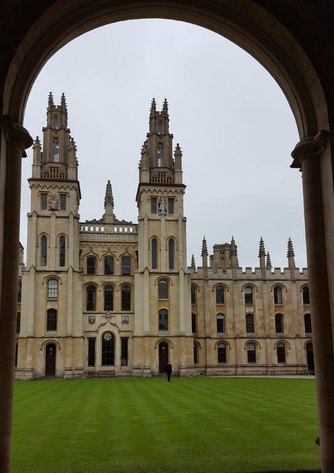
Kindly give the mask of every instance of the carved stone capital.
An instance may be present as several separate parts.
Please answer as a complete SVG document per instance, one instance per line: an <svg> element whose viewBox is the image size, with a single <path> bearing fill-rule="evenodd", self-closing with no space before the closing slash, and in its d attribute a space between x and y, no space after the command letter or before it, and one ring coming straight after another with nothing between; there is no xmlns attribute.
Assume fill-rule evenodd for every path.
<svg viewBox="0 0 334 473"><path fill-rule="evenodd" d="M291 154L293 161L290 167L293 168L301 168L301 164L304 159L313 158L319 156L326 147L329 139L329 132L326 130L319 130L321 131L314 136L310 136L305 138L298 143L297 144Z"/></svg>
<svg viewBox="0 0 334 473"><path fill-rule="evenodd" d="M26 157L25 149L29 148L33 144L33 140L28 131L21 125L15 121L8 115L3 115L3 121L4 131L5 137L8 143L12 143L22 150L22 157Z"/></svg>

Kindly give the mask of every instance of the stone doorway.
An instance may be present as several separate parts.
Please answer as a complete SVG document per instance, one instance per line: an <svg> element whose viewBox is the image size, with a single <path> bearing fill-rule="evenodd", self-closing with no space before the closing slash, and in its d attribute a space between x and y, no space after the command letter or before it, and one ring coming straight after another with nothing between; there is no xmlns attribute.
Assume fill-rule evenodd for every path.
<svg viewBox="0 0 334 473"><path fill-rule="evenodd" d="M50 343L46 345L45 354L45 376L55 376L56 374L56 346L54 343Z"/></svg>

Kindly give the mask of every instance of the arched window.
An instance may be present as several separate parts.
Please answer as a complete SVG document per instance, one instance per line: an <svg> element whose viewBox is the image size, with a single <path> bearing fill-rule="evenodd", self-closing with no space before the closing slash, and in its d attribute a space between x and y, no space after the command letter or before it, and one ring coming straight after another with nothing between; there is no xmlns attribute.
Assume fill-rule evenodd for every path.
<svg viewBox="0 0 334 473"><path fill-rule="evenodd" d="M158 268L158 242L157 238L152 238L151 243L151 260L152 270L154 270Z"/></svg>
<svg viewBox="0 0 334 473"><path fill-rule="evenodd" d="M114 336L111 332L105 332L102 336L102 366L110 366L114 365L114 353L115 349Z"/></svg>
<svg viewBox="0 0 334 473"><path fill-rule="evenodd" d="M197 287L195 285L191 285L191 304L197 304Z"/></svg>
<svg viewBox="0 0 334 473"><path fill-rule="evenodd" d="M42 235L41 238L40 243L41 241L41 266L46 266L47 264L47 237L46 235Z"/></svg>
<svg viewBox="0 0 334 473"><path fill-rule="evenodd" d="M96 257L94 256L88 256L87 259L87 274L94 275L96 272Z"/></svg>
<svg viewBox="0 0 334 473"><path fill-rule="evenodd" d="M276 349L277 347L277 362L280 363L285 363L286 361L286 355L285 344L283 343L278 343Z"/></svg>
<svg viewBox="0 0 334 473"><path fill-rule="evenodd" d="M63 235L62 234L59 238L59 266L63 267L64 265L65 267L65 260L66 252L65 254L66 248L65 250L66 244L65 236Z"/></svg>
<svg viewBox="0 0 334 473"><path fill-rule="evenodd" d="M52 161L56 163L59 163L60 159L59 142L58 138L54 138L53 140L52 149Z"/></svg>
<svg viewBox="0 0 334 473"><path fill-rule="evenodd" d="M96 309L96 290L95 286L91 285L87 287L86 294L86 310L89 311L95 311Z"/></svg>
<svg viewBox="0 0 334 473"><path fill-rule="evenodd" d="M173 238L170 238L168 241L168 254L169 270L174 269L175 261L174 263L175 257L175 243Z"/></svg>
<svg viewBox="0 0 334 473"><path fill-rule="evenodd" d="M49 279L47 285L47 295L48 299L57 299L58 297L58 283L57 279Z"/></svg>
<svg viewBox="0 0 334 473"><path fill-rule="evenodd" d="M121 261L121 274L124 275L131 275L131 258L128 256L122 256Z"/></svg>
<svg viewBox="0 0 334 473"><path fill-rule="evenodd" d="M111 286L105 286L104 291L104 310L107 311L113 311L113 287Z"/></svg>
<svg viewBox="0 0 334 473"><path fill-rule="evenodd" d="M169 297L169 285L168 280L164 279L160 279L158 283L158 299L168 299Z"/></svg>
<svg viewBox="0 0 334 473"><path fill-rule="evenodd" d="M157 167L163 167L163 160L164 156L163 155L163 145L162 143L158 143L157 154Z"/></svg>
<svg viewBox="0 0 334 473"><path fill-rule="evenodd" d="M274 304L279 305L281 305L283 302L282 292L282 288L278 286L277 285L274 289Z"/></svg>
<svg viewBox="0 0 334 473"><path fill-rule="evenodd" d="M16 323L16 333L18 336L20 332L21 322L21 312L19 312L21 311L17 312Z"/></svg>
<svg viewBox="0 0 334 473"><path fill-rule="evenodd" d="M218 363L226 363L227 361L227 355L226 344L224 343L220 343L217 345Z"/></svg>
<svg viewBox="0 0 334 473"><path fill-rule="evenodd" d="M256 363L256 347L255 343L251 342L247 344L247 359L248 363Z"/></svg>
<svg viewBox="0 0 334 473"><path fill-rule="evenodd" d="M192 333L197 333L197 315L193 313L192 314Z"/></svg>
<svg viewBox="0 0 334 473"><path fill-rule="evenodd" d="M306 305L310 304L310 300L309 289L306 285L304 288L303 286L303 292L302 290L303 298L303 304Z"/></svg>
<svg viewBox="0 0 334 473"><path fill-rule="evenodd" d="M57 310L52 308L47 310L47 326L46 330L49 331L56 331L57 329Z"/></svg>
<svg viewBox="0 0 334 473"><path fill-rule="evenodd" d="M216 287L216 303L217 305L222 304L224 304L224 286L220 286L222 285Z"/></svg>
<svg viewBox="0 0 334 473"><path fill-rule="evenodd" d="M253 303L253 291L252 287L248 286L246 286L244 290L245 304L248 305L252 305Z"/></svg>
<svg viewBox="0 0 334 473"><path fill-rule="evenodd" d="M245 318L246 324L246 333L253 333L255 332L254 319L254 315L250 313L248 313Z"/></svg>
<svg viewBox="0 0 334 473"><path fill-rule="evenodd" d="M159 325L159 331L167 331L168 329L168 311L165 309L160 309L158 314L159 316L159 321L158 319Z"/></svg>
<svg viewBox="0 0 334 473"><path fill-rule="evenodd" d="M219 313L216 318L217 322L217 333L225 333L225 315L221 313Z"/></svg>
<svg viewBox="0 0 334 473"><path fill-rule="evenodd" d="M305 313L304 316L304 323L305 333L312 333L312 329L311 314L309 313Z"/></svg>
<svg viewBox="0 0 334 473"><path fill-rule="evenodd" d="M283 333L284 331L284 319L283 314L275 314L275 329L276 333Z"/></svg>
<svg viewBox="0 0 334 473"><path fill-rule="evenodd" d="M114 271L114 260L112 256L106 256L104 259L104 274L107 275L112 275Z"/></svg>
<svg viewBox="0 0 334 473"><path fill-rule="evenodd" d="M121 291L121 310L124 311L130 311L131 309L131 287L127 285L123 285Z"/></svg>
<svg viewBox="0 0 334 473"><path fill-rule="evenodd" d="M17 291L17 302L21 303L22 293L22 282L20 281L18 282Z"/></svg>

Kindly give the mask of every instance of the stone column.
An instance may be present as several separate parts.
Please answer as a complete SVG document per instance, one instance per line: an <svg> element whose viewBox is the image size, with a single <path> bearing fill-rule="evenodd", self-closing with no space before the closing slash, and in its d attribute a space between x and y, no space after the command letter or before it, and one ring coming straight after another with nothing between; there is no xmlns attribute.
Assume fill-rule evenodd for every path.
<svg viewBox="0 0 334 473"><path fill-rule="evenodd" d="M327 131L321 131L314 137L308 137L297 144L292 154L294 161L292 167L300 166L302 170L307 251L312 318L318 410L320 436L321 468L322 473L332 473L334 464L334 370L333 347L333 323L334 319L333 276L334 257L333 244L334 218L334 202L333 193L332 166L328 135Z"/></svg>
<svg viewBox="0 0 334 473"><path fill-rule="evenodd" d="M20 193L21 187L21 159L25 154L24 149L32 145L33 140L25 129L8 116L3 116L3 136L1 141L6 145L5 184L3 208L4 223L3 234L3 258L1 262L1 269L2 279L0 305L0 410L0 472L5 473L10 473L10 459L12 412L14 368L17 296L19 250Z"/></svg>

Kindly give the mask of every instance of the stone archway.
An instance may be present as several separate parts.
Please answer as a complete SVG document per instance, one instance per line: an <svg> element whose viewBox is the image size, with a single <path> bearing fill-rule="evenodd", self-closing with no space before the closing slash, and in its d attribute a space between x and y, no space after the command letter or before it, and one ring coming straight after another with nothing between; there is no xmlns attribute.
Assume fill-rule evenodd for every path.
<svg viewBox="0 0 334 473"><path fill-rule="evenodd" d="M333 11L320 2L310 6L308 1L292 2L288 5L263 0L203 0L189 1L158 0L150 3L131 0L72 0L47 0L27 10L20 0L14 0L1 5L1 17L7 19L2 34L3 49L0 80L2 106L0 170L0 308L0 380L2 388L0 395L0 409L5 412L0 421L0 468L5 473L9 471L9 454L11 422L12 376L15 354L15 325L18 254L20 178L20 160L25 148L33 144L30 136L21 126L28 94L35 78L45 62L55 52L73 38L96 27L117 21L140 18L163 18L187 21L210 29L232 40L255 57L272 75L284 91L295 117L301 140L293 152L294 166L302 167L305 210L306 235L312 311L315 317L314 332L322 464L322 472L330 472L334 463L334 413L332 408L334 393L333 331L334 309L334 249L332 242L334 223L333 172L331 144L334 101L332 90L334 71L329 67L334 57Z"/></svg>

